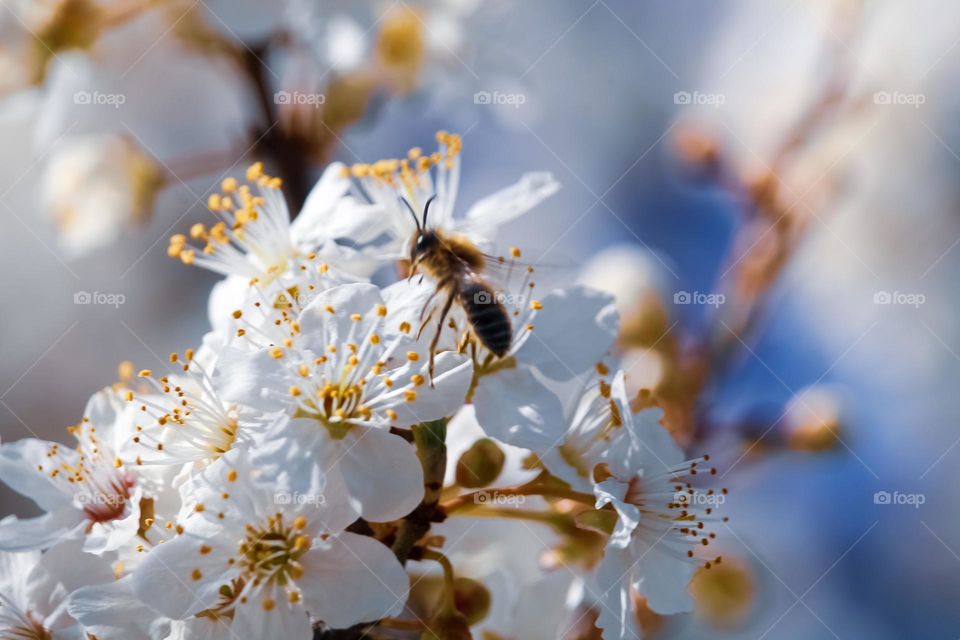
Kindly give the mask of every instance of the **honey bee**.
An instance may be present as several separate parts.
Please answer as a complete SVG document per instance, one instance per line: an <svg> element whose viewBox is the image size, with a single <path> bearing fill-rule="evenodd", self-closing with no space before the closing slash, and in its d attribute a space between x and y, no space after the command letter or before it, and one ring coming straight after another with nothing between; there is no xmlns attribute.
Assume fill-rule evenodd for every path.
<svg viewBox="0 0 960 640"><path fill-rule="evenodd" d="M435 195L425 203L422 224L408 202L404 200L418 227L410 243L410 279L422 271L437 282L436 291L424 307L424 313L436 295L446 295L441 309L436 332L430 344L429 373L433 379L435 352L447 317L455 303L462 309L472 334L485 348L498 357L503 357L509 349L513 336L510 318L494 289L482 276L488 260L477 246L465 236L427 228L429 209ZM421 332L430 319L429 315L421 328Z"/></svg>

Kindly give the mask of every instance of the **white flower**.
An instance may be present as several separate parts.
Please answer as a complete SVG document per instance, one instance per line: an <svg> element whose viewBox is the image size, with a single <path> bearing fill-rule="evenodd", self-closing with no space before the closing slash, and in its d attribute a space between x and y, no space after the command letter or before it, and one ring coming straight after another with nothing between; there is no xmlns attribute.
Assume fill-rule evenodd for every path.
<svg viewBox="0 0 960 640"><path fill-rule="evenodd" d="M347 280L356 280L372 269L371 264L354 250L337 243L357 232L357 220L363 221L371 208L346 195L350 182L342 176L343 165L334 164L329 167L309 195L299 216L293 222L281 189L282 180L265 174L262 162L249 166L246 175L248 184L240 184L235 178L226 178L221 185L222 193L211 194L207 205L219 220L214 225L193 224L188 235L175 233L170 239L167 255L227 276L212 292L210 315L215 329L227 329L229 325L226 315L236 309L250 309L253 304L265 304L269 308L284 306L297 312L306 306L303 301L318 292ZM334 218L342 224L331 223Z"/></svg>
<svg viewBox="0 0 960 640"><path fill-rule="evenodd" d="M623 371L619 371L610 382L605 378L609 371L600 363L597 378L591 377L576 398L576 402L567 413L566 428L547 449L535 451L551 473L568 483L574 490L592 492L594 468L606 459L610 453L626 443L623 439L631 436L634 429L629 399L626 391Z"/></svg>
<svg viewBox="0 0 960 640"><path fill-rule="evenodd" d="M223 401L216 388L209 367L196 358L193 350L188 348L183 355L171 353L169 361L179 372L156 378L151 370L142 370L138 376L149 384L148 391L137 393L131 390L125 393L125 398L136 408L134 434L124 451L127 457L135 460L137 464L176 465L190 464L189 469L201 469L233 448L251 448L263 435L264 423L260 416L240 405Z"/></svg>
<svg viewBox="0 0 960 640"><path fill-rule="evenodd" d="M145 224L151 216L157 191L163 184L163 178L157 165L130 140L119 135L107 134L100 135L90 134L67 139L54 148L44 173L41 196L43 207L54 220L58 231L60 243L69 256L80 256L111 243L132 227Z"/></svg>
<svg viewBox="0 0 960 640"><path fill-rule="evenodd" d="M446 352L437 359L437 375L429 385L426 352L410 335L416 319L390 309L374 284L347 284L322 292L297 319L285 322L287 335L282 342L253 353L224 349L220 364L222 396L229 400L246 403L265 412L283 412L267 443L257 454L260 461L276 469L279 481L292 490L307 491L325 474L327 486L342 486L357 514L374 521L387 521L402 517L417 505L423 493L421 465L407 441L389 432L390 427L403 427L451 416L463 403L472 373L469 359ZM406 288L406 282L393 287Z"/></svg>
<svg viewBox="0 0 960 640"><path fill-rule="evenodd" d="M99 557L83 553L77 543L63 543L42 554L38 551L14 553L0 552L0 638L31 640L80 640L85 637L78 623L68 612L66 607L68 594L86 584L104 583L113 580L113 574L108 563Z"/></svg>
<svg viewBox="0 0 960 640"><path fill-rule="evenodd" d="M181 620L194 616L207 617L230 626L231 638L311 638L311 617L337 629L395 614L403 607L408 587L407 575L390 550L374 539L349 533L334 534L325 521L327 511L320 502L279 500L273 488L257 483L254 470L239 451L232 451L187 484L187 490L196 502L180 523L184 533L150 551L133 576L134 593L169 618Z"/></svg>
<svg viewBox="0 0 960 640"><path fill-rule="evenodd" d="M652 611L667 615L693 610L693 600L687 588L696 569L721 561L720 556L704 561L698 552L709 546L715 534L708 526L718 520L715 511L727 490L717 493L712 490L701 493L693 488L692 476L716 474L715 469L700 466L708 457L685 462L683 453L659 422L663 412L656 409L647 409L634 416L631 429L632 438L610 451L606 459L610 476L595 486L597 509L611 503L618 515L618 522L605 550L604 557L596 571L596 580L601 599L598 626L603 629L605 640L640 637L631 606L633 591L642 595Z"/></svg>
<svg viewBox="0 0 960 640"><path fill-rule="evenodd" d="M0 446L0 479L16 491L31 498L46 514L25 521L11 515L0 521L0 549L12 551L48 548L60 540L82 538L84 551L98 554L117 549L135 536L140 526L140 502L143 491L137 475L129 469L117 455L119 444L129 435L123 432L124 402L112 389L105 389L91 397L81 423L68 429L77 440L77 449L69 449L60 444L34 439L25 439Z"/></svg>
<svg viewBox="0 0 960 640"><path fill-rule="evenodd" d="M410 149L406 158L382 160L369 164L355 164L349 168L349 174L357 181L359 192L369 198L381 213L375 226L369 226L357 240L361 243L369 243L386 233L387 242L377 245L376 250L381 259L408 258L409 245L418 227L404 201L420 216L429 198L436 196L429 209L428 227L469 235L475 242L488 243L494 240L498 227L529 211L560 188L550 173L532 173L524 175L519 182L482 199L473 204L462 218L453 217L460 183L460 155L462 144L460 136L442 131L437 134L439 150L426 156L420 148ZM338 225L347 212L336 210L330 222Z"/></svg>

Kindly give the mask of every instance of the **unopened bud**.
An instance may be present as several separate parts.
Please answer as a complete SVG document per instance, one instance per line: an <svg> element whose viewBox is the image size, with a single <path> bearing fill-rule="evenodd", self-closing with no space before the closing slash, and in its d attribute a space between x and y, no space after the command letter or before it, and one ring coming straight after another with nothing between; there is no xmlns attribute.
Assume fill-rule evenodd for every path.
<svg viewBox="0 0 960 640"><path fill-rule="evenodd" d="M466 488L478 488L487 486L495 481L502 471L506 456L497 443L488 438L482 438L475 443L459 459L456 469L456 480L459 485Z"/></svg>
<svg viewBox="0 0 960 640"><path fill-rule="evenodd" d="M454 599L456 608L463 616L469 625L475 624L484 619L489 612L491 600L490 591L481 583L468 577L457 577L454 582Z"/></svg>

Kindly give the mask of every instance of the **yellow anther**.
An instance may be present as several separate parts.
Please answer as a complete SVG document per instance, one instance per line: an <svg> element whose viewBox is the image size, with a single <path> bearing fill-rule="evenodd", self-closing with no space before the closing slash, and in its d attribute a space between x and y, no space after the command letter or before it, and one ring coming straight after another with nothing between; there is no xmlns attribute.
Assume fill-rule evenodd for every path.
<svg viewBox="0 0 960 640"><path fill-rule="evenodd" d="M410 362L414 362L418 361L420 358L420 354L414 351L408 351L407 354L407 358Z"/></svg>
<svg viewBox="0 0 960 640"><path fill-rule="evenodd" d="M148 369L142 369L138 374L138 376L144 378L148 378L152 376L152 371Z"/></svg>
<svg viewBox="0 0 960 640"><path fill-rule="evenodd" d="M221 190L227 193L231 193L237 190L238 184L237 180L232 177L228 177L223 180L221 184Z"/></svg>
<svg viewBox="0 0 960 640"><path fill-rule="evenodd" d="M543 306L541 302L537 300L533 300L530 305L531 309L536 310L540 310L544 307Z"/></svg>
<svg viewBox="0 0 960 640"><path fill-rule="evenodd" d="M256 162L249 166L246 172L246 179L251 182L255 181L264 175L264 167L262 162Z"/></svg>

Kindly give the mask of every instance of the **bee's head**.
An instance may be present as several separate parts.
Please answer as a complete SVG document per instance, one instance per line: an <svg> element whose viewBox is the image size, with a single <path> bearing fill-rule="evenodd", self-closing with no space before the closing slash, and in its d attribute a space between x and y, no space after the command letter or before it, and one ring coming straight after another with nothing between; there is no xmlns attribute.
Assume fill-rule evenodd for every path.
<svg viewBox="0 0 960 640"><path fill-rule="evenodd" d="M439 245L440 239L436 232L429 229L417 231L411 242L410 253L410 259L411 265L417 265L422 259Z"/></svg>

